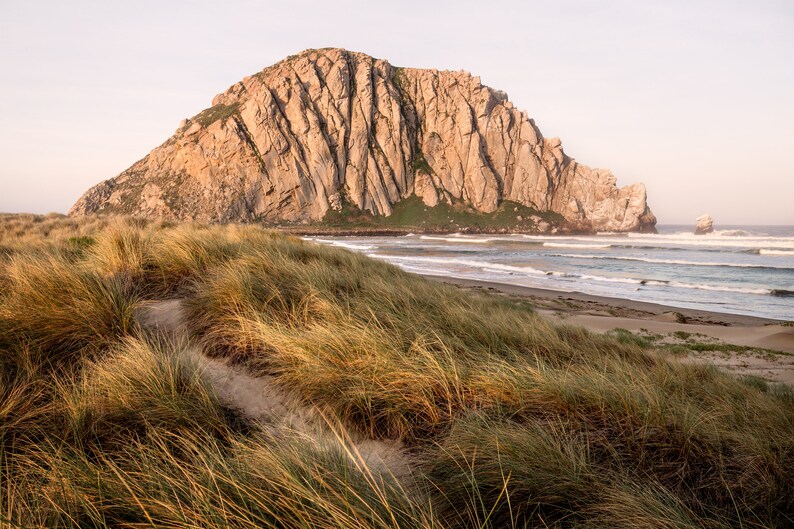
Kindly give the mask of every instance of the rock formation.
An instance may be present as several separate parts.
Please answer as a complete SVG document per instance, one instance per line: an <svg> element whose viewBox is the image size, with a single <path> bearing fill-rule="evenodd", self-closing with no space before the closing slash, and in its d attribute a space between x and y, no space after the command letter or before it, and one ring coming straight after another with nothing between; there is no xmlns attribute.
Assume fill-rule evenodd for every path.
<svg viewBox="0 0 794 529"><path fill-rule="evenodd" d="M696 218L696 225L694 233L696 235L701 235L711 233L714 231L713 226L713 221L712 217L708 214L704 214Z"/></svg>
<svg viewBox="0 0 794 529"><path fill-rule="evenodd" d="M308 50L244 79L213 99L211 107L183 123L172 137L121 174L88 190L73 207L69 214L114 213L182 220L218 221L319 222L329 210L346 206L388 216L398 201L415 194L428 206L463 203L483 213L494 212L502 201L511 201L543 211L555 211L579 229L626 231L653 230L656 220L646 203L646 189L641 183L617 189L613 173L581 165L565 154L558 138L545 138L528 114L515 108L504 93L482 85L479 78L467 73L396 67L364 54L338 49Z"/></svg>

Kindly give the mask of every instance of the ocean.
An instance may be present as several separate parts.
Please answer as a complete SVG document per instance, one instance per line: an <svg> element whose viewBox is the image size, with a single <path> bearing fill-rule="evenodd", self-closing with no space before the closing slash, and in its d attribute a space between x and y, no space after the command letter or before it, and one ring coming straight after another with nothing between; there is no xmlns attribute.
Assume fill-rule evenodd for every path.
<svg viewBox="0 0 794 529"><path fill-rule="evenodd" d="M794 226L725 226L711 234L695 236L692 226L660 225L658 234L604 233L590 236L500 235L471 235L467 234L354 237L305 237L309 240L358 251L420 274L462 278L622 298L673 306L794 321Z"/></svg>

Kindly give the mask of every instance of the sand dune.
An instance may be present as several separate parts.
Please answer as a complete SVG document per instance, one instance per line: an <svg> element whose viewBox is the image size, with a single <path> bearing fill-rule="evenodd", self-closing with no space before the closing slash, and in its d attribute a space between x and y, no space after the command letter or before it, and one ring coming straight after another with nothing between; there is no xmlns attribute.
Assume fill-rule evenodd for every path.
<svg viewBox="0 0 794 529"><path fill-rule="evenodd" d="M672 307L629 300L470 280L426 277L483 292L488 292L531 301L540 313L551 320L582 326L596 332L605 332L622 329L643 335L663 335L663 343L676 343L685 348L694 341L698 344L698 349L703 349L703 342L713 344L714 350L691 350L681 361L708 363L739 374L759 376L771 382L781 382L794 385L794 328L783 322L762 318ZM759 349L758 351L728 351L724 344ZM692 342L675 338L677 333L693 336Z"/></svg>
<svg viewBox="0 0 794 529"><path fill-rule="evenodd" d="M254 375L247 371L244 366L231 365L226 361L205 355L199 344L192 343L188 335L185 323L185 312L180 299L145 303L139 310L138 319L142 326L163 333L178 343L184 344L183 355L200 366L204 380L213 387L221 403L225 406L236 411L253 424L268 431L278 437L305 436L347 455L356 466L365 467L367 471L386 473L402 481L410 477L410 462L401 442L397 440L366 439L351 433L329 419L318 409L304 402L296 395L286 390L278 384L275 377L267 375Z"/></svg>

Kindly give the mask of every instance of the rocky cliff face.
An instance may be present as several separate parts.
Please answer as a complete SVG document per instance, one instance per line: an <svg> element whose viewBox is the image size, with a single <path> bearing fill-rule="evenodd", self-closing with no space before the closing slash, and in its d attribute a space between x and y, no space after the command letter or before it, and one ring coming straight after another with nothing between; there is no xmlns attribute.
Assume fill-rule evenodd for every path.
<svg viewBox="0 0 794 529"><path fill-rule="evenodd" d="M341 209L344 204L379 215L390 215L396 202L415 194L427 205L464 203L483 213L494 212L501 201L512 201L544 211L556 211L579 228L622 231L653 229L656 220L646 203L646 191L642 183L619 188L611 172L582 166L564 153L559 138L546 139L525 112L515 109L504 93L482 85L479 78L461 72L400 68L366 55L339 49L310 50L291 57L241 81L213 99L211 107L183 123L171 138L118 176L90 188L71 209L70 214L117 213L182 220L227 221L317 222L331 209Z"/></svg>

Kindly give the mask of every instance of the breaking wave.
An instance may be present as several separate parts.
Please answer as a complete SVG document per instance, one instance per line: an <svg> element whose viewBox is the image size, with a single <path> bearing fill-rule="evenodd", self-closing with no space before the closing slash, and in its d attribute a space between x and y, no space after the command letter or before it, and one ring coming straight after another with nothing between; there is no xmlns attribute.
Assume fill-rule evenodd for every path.
<svg viewBox="0 0 794 529"><path fill-rule="evenodd" d="M553 257L559 257L577 259L602 260L607 260L630 261L657 264L664 264L694 266L717 267L744 268L768 269L779 270L793 270L794 268L786 267L781 267L763 264L735 263L694 261L670 259L663 259L639 257L625 256L599 255L579 254L566 254L554 253L556 254L546 254Z"/></svg>
<svg viewBox="0 0 794 529"><path fill-rule="evenodd" d="M760 295L787 296L787 290L743 287L736 287L724 285L713 285L654 279L645 279L630 277L605 276L557 271L552 270L546 271L527 266L519 266L466 259L447 259L438 257L398 256L378 254L371 254L371 256L386 260L396 264L407 265L413 268L419 263L438 264L469 267L487 271L497 271L512 274L524 274L536 276L552 276L571 279L577 279L600 282L632 284L639 286L650 286L739 293Z"/></svg>
<svg viewBox="0 0 794 529"><path fill-rule="evenodd" d="M609 248L613 245L609 244L576 244L560 243L544 242L543 245L544 247L555 248L569 248L573 249L577 248L586 249L604 249Z"/></svg>
<svg viewBox="0 0 794 529"><path fill-rule="evenodd" d="M308 238L304 239L325 244L337 247L360 251L361 250L368 250L373 249L377 247L377 245L356 244L337 240L329 240L317 238Z"/></svg>
<svg viewBox="0 0 794 529"><path fill-rule="evenodd" d="M783 256L794 256L794 251L788 250L779 250L763 249L758 250L758 254L762 255Z"/></svg>

